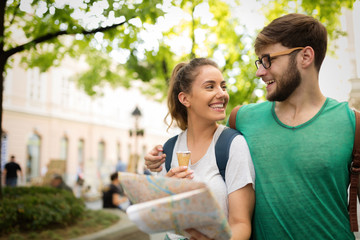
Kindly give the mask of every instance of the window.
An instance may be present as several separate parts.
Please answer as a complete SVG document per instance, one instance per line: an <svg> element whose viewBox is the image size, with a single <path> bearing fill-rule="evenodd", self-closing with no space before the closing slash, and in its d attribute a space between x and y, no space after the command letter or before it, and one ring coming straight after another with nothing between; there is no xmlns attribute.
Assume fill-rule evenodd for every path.
<svg viewBox="0 0 360 240"><path fill-rule="evenodd" d="M70 83L69 79L65 76L61 76L61 95L60 97L61 101L61 105L64 107L68 107L70 103Z"/></svg>
<svg viewBox="0 0 360 240"><path fill-rule="evenodd" d="M4 166L8 160L7 155L8 137L6 132L2 132L1 141L1 165L2 163L1 167L3 170Z"/></svg>
<svg viewBox="0 0 360 240"><path fill-rule="evenodd" d="M117 146L117 153L116 154L117 160L121 160L120 159L122 160L121 155L121 145L118 141Z"/></svg>
<svg viewBox="0 0 360 240"><path fill-rule="evenodd" d="M28 140L27 146L27 150L26 171L25 170L26 177L26 182L30 182L32 178L34 178L39 177L39 173L40 153L41 140L40 136L34 133Z"/></svg>
<svg viewBox="0 0 360 240"><path fill-rule="evenodd" d="M98 167L102 166L104 164L105 160L105 143L104 141L100 141L98 145L98 159L97 163Z"/></svg>
<svg viewBox="0 0 360 240"><path fill-rule="evenodd" d="M68 139L65 135L61 140L60 145L60 158L61 160L65 160L66 162L68 155Z"/></svg>
<svg viewBox="0 0 360 240"><path fill-rule="evenodd" d="M34 69L30 69L27 71L28 77L28 82L27 80L28 86L28 98L32 100L39 101L43 100L44 96L45 96L43 92L46 88L46 76L44 73L40 73L40 70L37 68L32 68Z"/></svg>

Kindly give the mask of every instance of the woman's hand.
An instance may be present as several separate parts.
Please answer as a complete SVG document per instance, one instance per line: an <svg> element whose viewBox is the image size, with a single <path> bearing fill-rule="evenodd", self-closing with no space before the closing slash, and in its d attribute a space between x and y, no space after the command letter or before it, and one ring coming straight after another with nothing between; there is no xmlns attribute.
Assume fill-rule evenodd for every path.
<svg viewBox="0 0 360 240"><path fill-rule="evenodd" d="M188 170L188 167L186 166L178 166L180 167L176 167L169 170L166 175L167 177L184 178L192 179L193 177L193 170Z"/></svg>
<svg viewBox="0 0 360 240"><path fill-rule="evenodd" d="M191 235L191 236L190 240L213 240L209 238L198 231L192 228L190 229L186 229L185 231Z"/></svg>

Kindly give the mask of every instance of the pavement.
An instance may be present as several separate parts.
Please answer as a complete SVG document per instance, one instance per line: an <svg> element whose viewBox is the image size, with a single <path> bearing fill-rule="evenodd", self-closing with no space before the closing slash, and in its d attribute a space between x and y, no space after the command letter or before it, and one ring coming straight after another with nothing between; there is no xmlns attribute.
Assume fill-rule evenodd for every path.
<svg viewBox="0 0 360 240"><path fill-rule="evenodd" d="M163 240L165 236L165 233L153 234L149 234L145 233L138 229L136 225L132 222L131 222L127 216L123 211L115 209L103 209L103 210L112 212L120 216L120 221L108 228L98 232L76 238L70 240L119 240L117 239L126 240ZM91 209L96 210L102 209L102 202L100 198L100 200L85 202L87 208Z"/></svg>
<svg viewBox="0 0 360 240"><path fill-rule="evenodd" d="M103 209L107 211L110 211L119 215L120 217L120 221L112 226L106 229L96 233L80 237L81 238L71 239L72 240L119 240L117 239L126 240L164 240L165 235L164 233L152 234L147 234L139 230L135 224L130 221L126 214L120 210L114 209ZM97 210L102 209L102 200L95 200L97 201L86 202L86 206L90 209ZM360 240L360 232L354 232L356 240ZM357 207L358 215L358 219L360 219L360 207L359 202Z"/></svg>

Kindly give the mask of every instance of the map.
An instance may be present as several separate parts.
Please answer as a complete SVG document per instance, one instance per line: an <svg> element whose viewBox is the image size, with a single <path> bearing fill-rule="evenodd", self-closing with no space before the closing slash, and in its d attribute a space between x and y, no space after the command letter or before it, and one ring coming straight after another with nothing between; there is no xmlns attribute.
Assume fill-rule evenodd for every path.
<svg viewBox="0 0 360 240"><path fill-rule="evenodd" d="M127 210L127 214L130 220L134 222L142 231L150 234L155 233L170 231L186 236L184 229L194 228L213 239L226 240L230 239L231 235L230 227L224 214L206 184L187 179L181 179L158 176L119 172L119 179L128 197L133 204Z"/></svg>

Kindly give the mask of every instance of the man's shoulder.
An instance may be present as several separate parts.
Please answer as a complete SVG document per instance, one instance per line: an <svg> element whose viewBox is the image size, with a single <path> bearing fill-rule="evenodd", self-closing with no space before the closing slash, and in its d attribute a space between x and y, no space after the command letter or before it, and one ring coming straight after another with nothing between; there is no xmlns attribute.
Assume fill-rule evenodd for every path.
<svg viewBox="0 0 360 240"><path fill-rule="evenodd" d="M20 165L14 162L7 162L5 165L5 167L20 167Z"/></svg>
<svg viewBox="0 0 360 240"><path fill-rule="evenodd" d="M334 114L345 114L349 116L350 116L351 119L355 117L353 109L350 107L348 102L346 101L340 101L330 98L329 97L325 108L326 113L327 112L331 112Z"/></svg>
<svg viewBox="0 0 360 240"><path fill-rule="evenodd" d="M246 115L253 116L258 113L259 114L263 114L264 111L268 111L272 106L272 102L266 101L264 102L256 103L252 103L244 105L239 109L238 113L240 113L242 117L245 117Z"/></svg>
<svg viewBox="0 0 360 240"><path fill-rule="evenodd" d="M241 109L252 110L259 110L265 108L271 107L272 106L272 102L266 101L263 102L253 103L242 105Z"/></svg>

